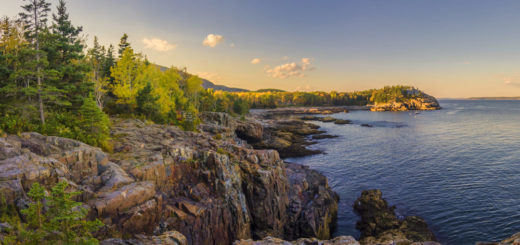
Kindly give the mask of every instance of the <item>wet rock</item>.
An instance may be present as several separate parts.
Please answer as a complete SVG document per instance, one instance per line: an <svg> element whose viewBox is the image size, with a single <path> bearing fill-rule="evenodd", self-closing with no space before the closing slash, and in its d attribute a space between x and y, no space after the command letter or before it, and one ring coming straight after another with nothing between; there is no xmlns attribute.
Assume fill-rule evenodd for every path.
<svg viewBox="0 0 520 245"><path fill-rule="evenodd" d="M332 138L336 138L339 136L335 135L321 134L317 134L319 135L313 135L312 138L313 140L328 139Z"/></svg>
<svg viewBox="0 0 520 245"><path fill-rule="evenodd" d="M373 127L373 125L369 124L361 124L362 127Z"/></svg>
<svg viewBox="0 0 520 245"><path fill-rule="evenodd" d="M339 125L351 124L351 121L349 120L338 119L333 123Z"/></svg>
<svg viewBox="0 0 520 245"><path fill-rule="evenodd" d="M334 122L338 119L336 119L332 117L321 117L320 116L319 121L327 123L328 122Z"/></svg>
<svg viewBox="0 0 520 245"><path fill-rule="evenodd" d="M408 216L403 220L399 220L395 213L395 206L389 206L385 199L382 198L382 194L380 190L370 190L362 192L361 196L354 202L354 211L360 216L361 220L357 222L356 227L361 233L361 244L387 244L404 243L421 242L436 241L435 237L428 227L425 221L421 218L417 216Z"/></svg>

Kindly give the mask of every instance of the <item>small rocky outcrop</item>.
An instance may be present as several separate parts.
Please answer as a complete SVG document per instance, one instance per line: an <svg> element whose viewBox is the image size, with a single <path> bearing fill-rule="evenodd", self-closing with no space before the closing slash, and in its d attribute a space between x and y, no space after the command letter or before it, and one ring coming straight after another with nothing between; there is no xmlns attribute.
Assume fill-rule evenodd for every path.
<svg viewBox="0 0 520 245"><path fill-rule="evenodd" d="M361 196L354 202L354 211L360 216L361 220L357 222L356 227L361 233L361 244L410 244L413 242L429 242L426 244L438 244L434 235L429 229L425 221L421 218L417 216L409 216L401 220L396 217L394 206L389 206L385 199L382 198L382 194L380 190L369 190L362 192Z"/></svg>
<svg viewBox="0 0 520 245"><path fill-rule="evenodd" d="M259 149L276 149L282 158L291 157L299 157L321 153L321 150L316 150L308 149L307 146L313 143L306 139L307 136L321 134L325 132L318 130L319 126L294 119L284 119L282 120L273 120L263 121L264 126L263 136L261 142L251 142L253 147Z"/></svg>
<svg viewBox="0 0 520 245"><path fill-rule="evenodd" d="M436 98L432 96L425 94L420 95L422 96L413 97L415 98L405 99L401 101L393 101L385 103L376 103L372 106L370 108L371 111L397 111L420 110L436 110L441 108Z"/></svg>
<svg viewBox="0 0 520 245"><path fill-rule="evenodd" d="M320 239L327 239L332 236L332 232L335 228L338 206L339 196L330 189L327 178L318 172L302 165L297 164L287 163L286 168L287 174L291 188L289 190L289 205L287 210L288 216L288 221L284 228L285 238L291 240L301 237L305 237L305 234L311 234Z"/></svg>
<svg viewBox="0 0 520 245"><path fill-rule="evenodd" d="M246 240L240 240L233 243L233 245L319 245L359 245L359 242L354 239L353 237L349 236L340 236L330 240L321 240L314 238L302 238L292 241L287 241L280 239L272 237L267 237L261 240L254 241L250 239Z"/></svg>

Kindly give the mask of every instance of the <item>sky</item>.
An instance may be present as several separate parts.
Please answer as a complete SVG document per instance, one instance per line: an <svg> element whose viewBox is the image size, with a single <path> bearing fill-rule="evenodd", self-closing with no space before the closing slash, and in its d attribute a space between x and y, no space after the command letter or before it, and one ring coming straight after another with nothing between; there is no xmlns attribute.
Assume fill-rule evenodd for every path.
<svg viewBox="0 0 520 245"><path fill-rule="evenodd" d="M439 98L459 98L485 96L520 96L520 1L512 0L357 0L221 0L68 0L67 4L73 24L83 26L83 34L89 46L96 35L104 45L117 44L122 34L127 32L132 48L147 55L150 61L165 66L186 67L189 72L223 85L248 89L275 88L291 91L354 91L399 84L414 86ZM22 0L0 0L0 15L14 17L21 11ZM55 9L57 0L49 0Z"/></svg>

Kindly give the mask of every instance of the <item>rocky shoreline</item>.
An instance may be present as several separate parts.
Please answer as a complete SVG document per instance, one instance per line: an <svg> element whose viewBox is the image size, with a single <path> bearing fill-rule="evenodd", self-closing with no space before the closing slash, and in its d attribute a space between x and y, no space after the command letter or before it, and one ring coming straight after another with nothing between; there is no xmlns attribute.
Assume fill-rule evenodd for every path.
<svg viewBox="0 0 520 245"><path fill-rule="evenodd" d="M318 172L298 164L284 162L283 157L302 156L320 153L306 148L316 139L333 137L320 130L318 126L297 118L273 119L269 116L238 119L223 113L205 113L202 117L203 123L199 127L200 132L185 132L174 126L156 125L134 119L113 119L112 136L114 140L114 152L108 153L74 140L31 133L0 137L0 194L18 211L26 207L29 200L26 194L32 183L39 182L48 188L61 180L69 182L72 189L83 191L78 201L84 202L90 217L101 219L106 226L96 235L104 245L119 244L235 244L239 245L282 244L420 244L437 245L435 237L422 218L414 216L398 219L378 190L364 191L353 207L360 217L358 228L363 234L359 241L349 236L331 237L335 227L339 196L329 187L327 178ZM504 242L479 244L517 244L518 234ZM6 224L0 222L0 241ZM335 123L339 120L319 119ZM337 124L349 124L342 121Z"/></svg>
<svg viewBox="0 0 520 245"><path fill-rule="evenodd" d="M39 182L48 188L62 180L69 182L73 189L82 191L79 201L84 202L91 218L99 218L106 225L96 236L103 240L102 244L149 244L148 240L174 241L180 244L230 244L239 239L260 239L269 236L292 240L302 237L330 238L335 224L338 197L330 188L325 177L317 172L301 165L284 163L276 150L254 150L242 137L253 141L263 136L263 127L255 120L242 121L221 113L206 113L199 133L182 131L178 127L151 124L134 119L114 119L112 133L114 140L114 153L108 153L74 140L31 133L24 133L0 138L0 194L18 211L26 207L29 200L26 194L32 183ZM134 236L129 240L122 240L129 236Z"/></svg>

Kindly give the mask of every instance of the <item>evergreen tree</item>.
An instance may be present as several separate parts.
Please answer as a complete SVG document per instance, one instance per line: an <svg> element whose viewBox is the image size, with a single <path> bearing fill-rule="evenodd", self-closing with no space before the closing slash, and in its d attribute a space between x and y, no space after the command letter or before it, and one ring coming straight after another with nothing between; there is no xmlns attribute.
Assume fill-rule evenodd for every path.
<svg viewBox="0 0 520 245"><path fill-rule="evenodd" d="M152 93L152 87L149 81L147 85L138 92L136 98L137 108L137 112L145 117L154 121L158 123L162 123L163 118L160 112L160 106L157 102L160 96L154 96Z"/></svg>
<svg viewBox="0 0 520 245"><path fill-rule="evenodd" d="M60 181L51 190L50 195L46 194L45 189L38 183L34 183L28 194L32 201L27 209L21 211L26 216L29 223L28 227L18 226L18 234L14 236L23 244L96 244L99 242L93 237L92 233L98 230L103 224L98 220L90 221L86 220L87 212L85 208L81 207L82 203L72 200L81 192L68 191L69 184L64 181Z"/></svg>
<svg viewBox="0 0 520 245"><path fill-rule="evenodd" d="M48 3L44 0L23 0L30 2L26 5L21 7L26 11L21 13L20 14L21 19L25 25L26 35L29 40L31 40L35 50L36 67L37 89L40 116L41 124L45 124L45 119L43 101L42 95L43 79L42 69L40 48L40 34L41 30L46 28L47 17L50 10L50 3Z"/></svg>
<svg viewBox="0 0 520 245"><path fill-rule="evenodd" d="M90 97L86 97L82 105L79 110L80 116L79 127L85 132L78 139L88 144L100 146L106 150L111 150L111 146L109 141L110 137L110 121L108 117L97 105L94 99Z"/></svg>
<svg viewBox="0 0 520 245"><path fill-rule="evenodd" d="M128 41L128 35L125 33L124 33L120 40L118 52L120 59L123 54L124 51L129 47L130 47L130 43Z"/></svg>
<svg viewBox="0 0 520 245"><path fill-rule="evenodd" d="M55 69L58 73L59 79L55 80L53 86L57 88L55 91L62 94L55 94L55 102L59 107L67 106L74 111L81 106L84 97L88 96L93 90L93 83L86 82L85 75L89 71L89 66L84 61L84 56L83 52L84 46L79 36L83 28L73 26L69 18L65 2L60 0L57 7L57 13L53 15L53 23L51 27L51 32L43 47L47 51L50 68Z"/></svg>

